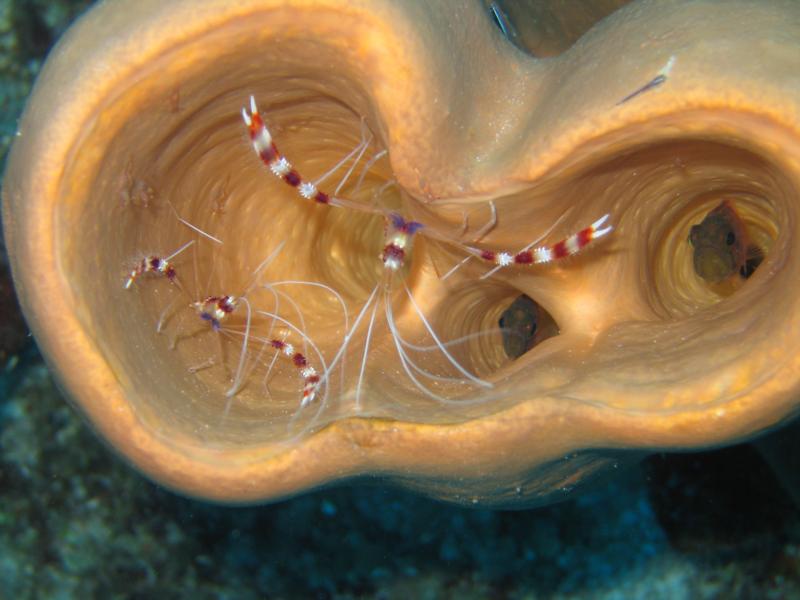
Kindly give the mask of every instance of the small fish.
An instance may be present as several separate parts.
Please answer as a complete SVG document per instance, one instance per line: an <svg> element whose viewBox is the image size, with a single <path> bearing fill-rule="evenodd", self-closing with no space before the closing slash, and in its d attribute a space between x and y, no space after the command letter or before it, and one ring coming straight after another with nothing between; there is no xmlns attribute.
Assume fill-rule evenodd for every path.
<svg viewBox="0 0 800 600"><path fill-rule="evenodd" d="M693 261L695 272L708 283L716 284L728 281L748 278L755 270L763 258L761 250L756 246L750 244L745 225L729 201L725 200L708 213L701 223L693 226L690 231L689 240L694 248Z"/></svg>
<svg viewBox="0 0 800 600"><path fill-rule="evenodd" d="M617 106L621 105L637 97L642 94L655 88L665 83L675 63L675 56L671 56L658 74L648 82L639 88L629 94L616 103Z"/></svg>
<svg viewBox="0 0 800 600"><path fill-rule="evenodd" d="M523 294L517 297L512 303L502 314L498 323L502 331L503 346L507 356L512 359L518 358L543 341L558 334L559 330L557 325L551 316L533 300L528 296Z"/></svg>
<svg viewBox="0 0 800 600"><path fill-rule="evenodd" d="M503 346L506 354L509 358L515 359L522 355L533 347L537 328L538 312L538 306L528 295L521 295L504 311L498 323L502 331Z"/></svg>

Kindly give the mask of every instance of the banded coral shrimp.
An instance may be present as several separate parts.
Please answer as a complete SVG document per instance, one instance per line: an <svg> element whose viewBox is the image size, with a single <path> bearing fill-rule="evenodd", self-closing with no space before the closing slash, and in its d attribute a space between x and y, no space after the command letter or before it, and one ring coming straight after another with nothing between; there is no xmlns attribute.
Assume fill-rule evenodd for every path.
<svg viewBox="0 0 800 600"><path fill-rule="evenodd" d="M326 370L326 358L308 333L303 309L293 296L297 290L311 289L314 293L330 295L341 307L345 326L348 321L344 302L335 290L323 284L298 280L270 280L264 275L279 259L284 242L273 243L269 255L250 273L243 288L240 277L225 267L233 263L223 241L178 215L170 204L174 218L185 227L185 232L192 238L170 255L152 253L134 262L123 285L126 290L136 289L144 300L160 292L165 298L155 328L171 351L182 354L188 373L201 383L214 388L224 401L219 418L220 423L227 419L243 397L246 404L269 405L271 411L264 411L266 418L277 411L293 416L299 407L315 406L309 413L313 418L326 407L329 383L321 380L319 373ZM155 288L160 283L167 283L169 290Z"/></svg>
<svg viewBox="0 0 800 600"><path fill-rule="evenodd" d="M423 222L405 218L401 211L402 199L395 198L395 205L385 202L384 191L394 183L390 178L371 182L372 194L364 191L365 174L386 155L385 150L366 153L372 137L363 133L357 146L319 177L306 177L306 166L297 169L279 148L258 109L253 96L248 107L241 110L255 152L265 166L287 188L291 188L297 202L320 204L359 213L375 215L384 222L385 235L380 256L381 271L376 282L361 304L352 326L331 365L335 366L345 353L357 354L352 341L361 326L365 329L358 372L353 374L347 395L351 414L375 414L386 408L382 402L377 412L362 401L368 386L367 364L370 351L379 356L393 352L400 369L410 383L397 389L409 389L440 405L464 408L472 403L471 396L480 404L485 395L474 390L492 390L492 384L479 376L478 371L492 371L484 364L470 363L471 352L468 348L481 338L500 335L499 327L487 327L451 338L439 335L412 292L414 286L426 295L425 305L430 306L435 295L441 303L446 295L440 286L433 286L428 272L410 285L409 281L432 267L429 263L405 275L414 239L421 236L430 241L449 243L468 255L493 265L495 270L514 265L542 264L571 256L611 231L606 214L590 225L554 244L531 249L538 240L515 252L485 249L463 242L458 235L448 236L435 229L428 229ZM401 405L410 394L391 394L395 382L382 388L373 380L370 393L374 396L390 396ZM337 172L344 172L336 186L327 191L320 185ZM386 336L376 334L376 314L381 310ZM491 218L473 237L479 238L492 229L494 222ZM469 228L467 218L462 216L462 234ZM362 156L370 156L363 166L355 168ZM355 171L361 172L352 184L347 181ZM412 357L413 352L424 356L424 368L421 359ZM494 218L494 205L489 201L490 211ZM446 276L437 278L441 284L454 270ZM384 340L373 349L375 340Z"/></svg>

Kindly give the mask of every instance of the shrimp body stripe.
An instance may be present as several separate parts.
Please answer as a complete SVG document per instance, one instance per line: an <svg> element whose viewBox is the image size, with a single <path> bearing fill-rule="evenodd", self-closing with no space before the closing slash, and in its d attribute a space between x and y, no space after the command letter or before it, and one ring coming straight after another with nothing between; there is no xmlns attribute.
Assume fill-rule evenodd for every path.
<svg viewBox="0 0 800 600"><path fill-rule="evenodd" d="M166 276L171 282L176 276L176 271L170 262L154 255L143 258L140 262L130 273L124 285L124 289L130 289L136 279L140 276L146 273L152 273Z"/></svg>
<svg viewBox="0 0 800 600"><path fill-rule="evenodd" d="M544 246L529 250L524 250L514 254L506 252L497 252L489 250L471 250L480 258L499 267L509 266L513 264L527 265L548 263L553 261L575 255L592 242L610 233L614 228L610 225L603 227L610 215L605 214L591 225L568 237L550 246Z"/></svg>
<svg viewBox="0 0 800 600"><path fill-rule="evenodd" d="M177 272L172 263L172 259L180 254L187 248L191 246L195 241L191 240L183 245L170 255L164 258L156 255L152 255L142 258L140 262L131 270L127 279L124 285L124 289L130 289L137 278L147 273L166 276L169 281L177 283Z"/></svg>
<svg viewBox="0 0 800 600"><path fill-rule="evenodd" d="M304 182L300 174L294 169L289 161L282 155L273 141L271 134L259 113L253 96L250 96L250 113L243 107L242 112L242 117L247 126L253 147L255 151L263 162L275 176L281 179L290 186L298 189L298 193L304 198L313 200L322 204L328 204L332 201L329 195L317 189L313 183Z"/></svg>

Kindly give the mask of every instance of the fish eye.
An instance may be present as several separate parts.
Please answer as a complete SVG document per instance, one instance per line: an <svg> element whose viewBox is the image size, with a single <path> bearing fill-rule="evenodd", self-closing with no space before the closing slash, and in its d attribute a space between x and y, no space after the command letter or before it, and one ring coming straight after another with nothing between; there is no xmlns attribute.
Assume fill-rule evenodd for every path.
<svg viewBox="0 0 800 600"><path fill-rule="evenodd" d="M726 240L726 244L730 246L734 244L736 240L736 238L734 232L730 231L727 235Z"/></svg>

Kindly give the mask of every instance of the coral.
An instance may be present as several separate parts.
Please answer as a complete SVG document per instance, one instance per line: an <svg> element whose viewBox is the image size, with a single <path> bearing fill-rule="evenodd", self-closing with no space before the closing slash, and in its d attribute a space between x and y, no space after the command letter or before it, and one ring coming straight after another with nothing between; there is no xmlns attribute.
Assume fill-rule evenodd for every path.
<svg viewBox="0 0 800 600"><path fill-rule="evenodd" d="M60 396L40 359L21 366L24 376L17 390L0 403L0 589L14 598L311 598L561 598L788 597L800 591L800 517L797 510L785 510L786 498L746 447L731 451L649 460L643 470L633 467L581 497L534 511L501 512L459 508L367 483L322 491L274 505L255 508L226 508L180 498L152 484L109 454ZM711 531L724 519L750 524L725 531L724 543L715 535L697 536L697 531ZM749 502L734 495L758 486L764 491ZM746 472L734 459L750 455Z"/></svg>
<svg viewBox="0 0 800 600"><path fill-rule="evenodd" d="M16 120L21 112L23 104L47 51L75 17L91 4L91 0L0 0L0 172L3 168L7 152L17 128Z"/></svg>

